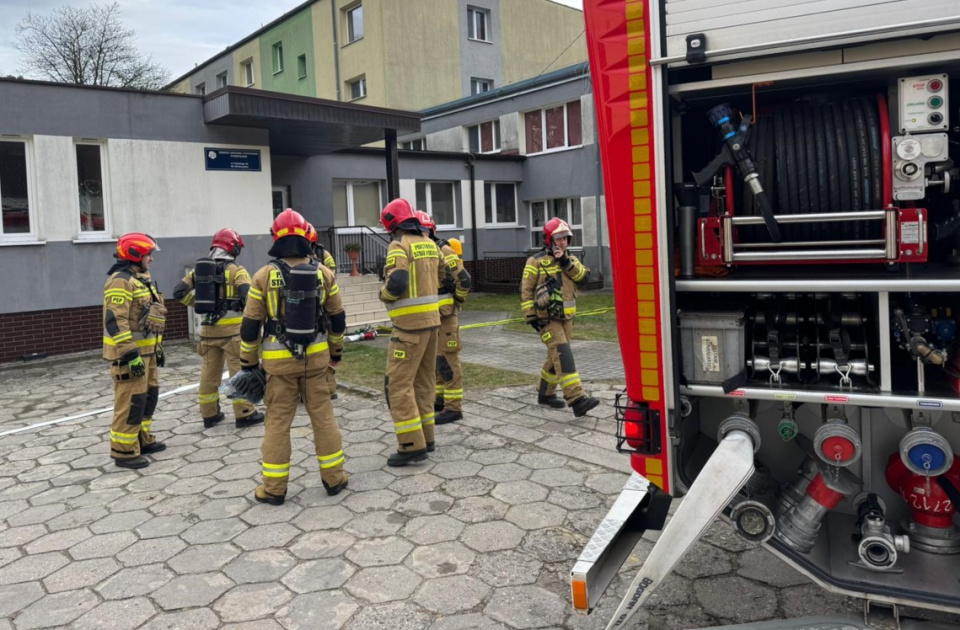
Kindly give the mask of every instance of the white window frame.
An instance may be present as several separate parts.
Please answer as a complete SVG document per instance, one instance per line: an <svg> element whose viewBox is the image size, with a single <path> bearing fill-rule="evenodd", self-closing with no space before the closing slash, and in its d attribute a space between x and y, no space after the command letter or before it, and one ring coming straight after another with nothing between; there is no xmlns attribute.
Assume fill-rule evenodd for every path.
<svg viewBox="0 0 960 630"><path fill-rule="evenodd" d="M494 82L492 79L488 79L475 77L471 77L471 95L478 95L492 90L494 86ZM478 90L479 87L484 87L487 89Z"/></svg>
<svg viewBox="0 0 960 630"><path fill-rule="evenodd" d="M28 217L30 232L3 234L2 215L0 215L0 245L11 244L39 243L38 216L39 214L36 207L36 190L34 168L34 150L32 136L8 135L2 134L0 138L0 142L15 142L24 144L25 166L26 164ZM0 198L2 198L2 191L0 191Z"/></svg>
<svg viewBox="0 0 960 630"><path fill-rule="evenodd" d="M275 75L284 71L283 52L282 40L272 44L273 75Z"/></svg>
<svg viewBox="0 0 960 630"><path fill-rule="evenodd" d="M201 82L195 86L195 93L196 95L205 96L206 92L205 86L205 82Z"/></svg>
<svg viewBox="0 0 960 630"><path fill-rule="evenodd" d="M308 74L307 63L307 58L306 54L302 54L297 57L297 66L298 80L302 80L307 78ZM303 61L302 68L302 73L301 70L301 60Z"/></svg>
<svg viewBox="0 0 960 630"><path fill-rule="evenodd" d="M484 181L484 222L487 227L519 227L519 209L518 188L516 182L496 181ZM496 214L496 185L510 185L513 187L514 207L515 219L511 222L498 222ZM486 206L488 199L491 207L491 221L486 221ZM491 195L487 197L486 192L486 188L489 184Z"/></svg>
<svg viewBox="0 0 960 630"><path fill-rule="evenodd" d="M228 83L228 73L225 69L224 71L220 73L216 76L217 88L218 89L225 87L227 87Z"/></svg>
<svg viewBox="0 0 960 630"><path fill-rule="evenodd" d="M73 181L79 183L79 167L77 161L77 147L85 145L98 146L100 150L101 185L104 210L104 229L99 231L83 231L81 223L81 212L79 191L75 191L73 196L74 202L73 206L76 219L77 241L96 240L101 241L112 235L109 171L109 160L107 150L107 144L106 140L80 139L74 141L72 153Z"/></svg>
<svg viewBox="0 0 960 630"><path fill-rule="evenodd" d="M425 184L425 198L423 201L424 208L418 208L423 210L433 218L434 214L432 207L432 195L431 188L432 184L439 184L451 187L453 218L456 223L458 215L458 209L456 197L456 191L458 182L454 181L432 180L416 180L414 190L416 190L416 185ZM449 224L444 224L436 223L437 230L444 229L459 229L462 227L455 223ZM420 201L415 198L415 202Z"/></svg>
<svg viewBox="0 0 960 630"><path fill-rule="evenodd" d="M477 140L478 154L493 154L500 153L501 149L501 142L500 119L486 121L473 125L467 127L468 140L467 147L470 148L470 137L476 132ZM490 151L482 151L482 142L481 127L485 124L492 124L493 143L495 148Z"/></svg>
<svg viewBox="0 0 960 630"><path fill-rule="evenodd" d="M368 179L364 180L358 179L355 180L335 178L332 183L344 183L346 187L347 213L347 226L335 226L338 227L354 227L358 228L363 227L356 224L355 210L353 188L354 184L365 185L373 183L377 184L378 200L378 207L383 207L383 190L384 180ZM386 232L379 223L377 225L369 226L365 226L373 229Z"/></svg>
<svg viewBox="0 0 960 630"><path fill-rule="evenodd" d="M577 145L569 145L569 129L568 106L571 101L567 101L549 106L543 107L538 110L530 110L522 113L522 118L523 134L526 139L526 115L533 112L539 111L541 118L541 142L542 150L534 153L530 151L530 147L526 147L527 150L526 155L539 155L579 148L583 147L583 140L582 117L581 118L581 143ZM547 136L546 111L548 110L563 106L563 115L564 119L563 123L564 143L561 147L547 148Z"/></svg>
<svg viewBox="0 0 960 630"><path fill-rule="evenodd" d="M366 78L365 75L346 82L350 95L350 101L361 100L367 96L367 91ZM354 97L353 94L353 85L360 85L360 96Z"/></svg>
<svg viewBox="0 0 960 630"><path fill-rule="evenodd" d="M243 74L244 81L247 87L253 86L255 82L254 65L253 57L241 62L241 67Z"/></svg>
<svg viewBox="0 0 960 630"><path fill-rule="evenodd" d="M406 150L417 151L427 151L427 142L425 137L420 137L422 138L418 138L406 141L400 143L402 149Z"/></svg>
<svg viewBox="0 0 960 630"><path fill-rule="evenodd" d="M363 3L358 3L358 4L345 8L344 11L346 20L347 40L347 44L362 40L364 36ZM356 36L354 26L353 15L356 11L360 11L360 35Z"/></svg>
<svg viewBox="0 0 960 630"><path fill-rule="evenodd" d="M536 247L536 241L535 234L543 232L543 225L536 226L533 216L533 205L537 203L544 203L544 224L551 219L549 206L554 200L562 199L566 201L566 206L565 217L559 217L567 222L572 231L580 230L581 237L583 234L583 206L582 199L578 197L552 197L554 198L538 199L528 201L528 217L530 221L531 247ZM572 199L580 199L581 223L576 224L572 222ZM585 245L581 241L573 246L577 248L581 248Z"/></svg>
<svg viewBox="0 0 960 630"><path fill-rule="evenodd" d="M474 41L492 43L490 36L490 10L479 7L467 6L468 34L468 39ZM483 30L486 37L482 39L476 36L479 29L477 28L479 20L483 22ZM482 17L482 21L477 19Z"/></svg>

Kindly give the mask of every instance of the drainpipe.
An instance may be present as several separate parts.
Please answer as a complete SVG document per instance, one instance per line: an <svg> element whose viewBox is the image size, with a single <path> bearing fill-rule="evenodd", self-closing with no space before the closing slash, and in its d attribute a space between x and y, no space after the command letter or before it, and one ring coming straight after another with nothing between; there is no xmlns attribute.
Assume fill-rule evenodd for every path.
<svg viewBox="0 0 960 630"><path fill-rule="evenodd" d="M330 0L331 12L331 22L333 37L333 56L335 72L336 100L341 102L340 72L339 65L339 52L337 30L337 21L336 0Z"/></svg>
<svg viewBox="0 0 960 630"><path fill-rule="evenodd" d="M471 232L472 254L473 267L476 278L474 282L474 287L479 287L481 276L478 260L478 251L477 220L475 198L476 200L475 187L475 157L472 153L468 153L466 166L469 170L470 184L470 203L472 228Z"/></svg>
<svg viewBox="0 0 960 630"><path fill-rule="evenodd" d="M606 286L604 275L603 242L602 231L601 199L602 173L602 168L597 124L596 117L596 112L594 107L593 123L595 152L596 178L595 207L598 264L597 265L598 275L603 282L603 286Z"/></svg>

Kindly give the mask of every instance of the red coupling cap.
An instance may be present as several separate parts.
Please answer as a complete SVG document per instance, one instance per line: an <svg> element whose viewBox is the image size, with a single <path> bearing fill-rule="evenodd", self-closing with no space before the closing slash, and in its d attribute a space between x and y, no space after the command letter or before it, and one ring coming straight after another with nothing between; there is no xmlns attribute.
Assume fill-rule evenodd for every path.
<svg viewBox="0 0 960 630"><path fill-rule="evenodd" d="M840 436L833 436L825 439L822 444L821 449L826 460L843 464L850 461L856 455L856 447L848 438Z"/></svg>

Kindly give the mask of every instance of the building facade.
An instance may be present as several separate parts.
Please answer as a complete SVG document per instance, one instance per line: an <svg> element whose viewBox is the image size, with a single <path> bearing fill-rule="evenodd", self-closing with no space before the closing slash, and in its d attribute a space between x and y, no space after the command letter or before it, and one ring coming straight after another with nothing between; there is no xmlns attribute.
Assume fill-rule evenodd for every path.
<svg viewBox="0 0 960 630"><path fill-rule="evenodd" d="M506 85L587 59L582 11L547 0L309 0L175 80L168 88L177 92L204 95L230 85L406 110L419 110Z"/></svg>

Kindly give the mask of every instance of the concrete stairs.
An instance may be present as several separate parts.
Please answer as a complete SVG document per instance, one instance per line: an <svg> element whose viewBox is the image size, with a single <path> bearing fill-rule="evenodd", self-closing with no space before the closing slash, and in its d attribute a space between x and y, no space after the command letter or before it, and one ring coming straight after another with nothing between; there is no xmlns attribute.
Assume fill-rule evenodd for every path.
<svg viewBox="0 0 960 630"><path fill-rule="evenodd" d="M377 275L364 275L351 277L346 273L340 273L337 277L337 282L340 288L340 293L347 316L347 332L370 325L389 323L387 312L378 296L381 283Z"/></svg>

